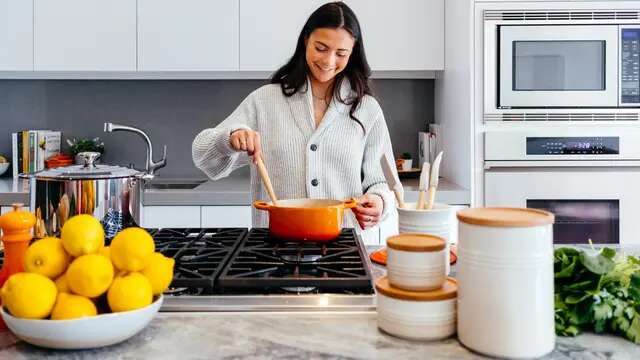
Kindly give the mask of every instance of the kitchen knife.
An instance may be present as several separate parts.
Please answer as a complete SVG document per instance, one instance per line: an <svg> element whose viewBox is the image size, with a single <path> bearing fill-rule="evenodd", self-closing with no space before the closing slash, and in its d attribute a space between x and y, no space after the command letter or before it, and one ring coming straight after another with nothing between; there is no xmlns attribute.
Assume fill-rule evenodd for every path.
<svg viewBox="0 0 640 360"><path fill-rule="evenodd" d="M428 194L429 194L428 201L426 207L429 210L433 208L435 197L435 193L438 185L439 173L439 169L441 161L442 161L443 151L440 152L435 159L432 166L431 171Z"/></svg>
<svg viewBox="0 0 640 360"><path fill-rule="evenodd" d="M404 199L404 191L399 179L396 171L394 167L391 162L391 159L386 155L388 154L383 154L380 160L380 164L382 168L386 181L389 187L394 193L398 202L398 206L401 208L405 208Z"/></svg>
<svg viewBox="0 0 640 360"><path fill-rule="evenodd" d="M424 162L422 168L420 175L419 188L419 195L418 202L416 206L416 210L420 210L424 208L425 202L425 194L429 187L429 183L430 165L428 162Z"/></svg>

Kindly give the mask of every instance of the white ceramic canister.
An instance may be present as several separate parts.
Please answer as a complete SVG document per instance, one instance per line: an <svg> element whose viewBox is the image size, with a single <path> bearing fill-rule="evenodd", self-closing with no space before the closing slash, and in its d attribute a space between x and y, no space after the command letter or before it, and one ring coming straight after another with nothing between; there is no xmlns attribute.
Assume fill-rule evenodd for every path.
<svg viewBox="0 0 640 360"><path fill-rule="evenodd" d="M475 351L492 356L511 358L533 358L543 356L551 352L555 347L553 242L552 229L555 215L541 210L513 208L474 208L458 211L457 216L459 223L457 278L459 282L458 305L458 337L462 344Z"/></svg>
<svg viewBox="0 0 640 360"><path fill-rule="evenodd" d="M449 258L450 256L449 251L452 235L452 231L454 224L452 224L453 210L451 206L444 204L436 203L431 210L416 210L417 203L405 203L405 208L398 208L398 227L399 233L418 233L434 235L445 239L447 249L445 253L446 255L446 274L448 275L450 271Z"/></svg>
<svg viewBox="0 0 640 360"><path fill-rule="evenodd" d="M446 243L444 239L433 235L410 233L404 233L387 238L387 275L391 286L402 289L414 291L426 291L438 289L442 286L446 278Z"/></svg>
<svg viewBox="0 0 640 360"><path fill-rule="evenodd" d="M443 287L434 291L414 292L395 288L390 285L386 276L377 280L375 286L377 293L377 322L380 329L392 335L404 338L420 340L434 340L446 338L456 333L456 299L458 286L455 279L448 278Z"/></svg>

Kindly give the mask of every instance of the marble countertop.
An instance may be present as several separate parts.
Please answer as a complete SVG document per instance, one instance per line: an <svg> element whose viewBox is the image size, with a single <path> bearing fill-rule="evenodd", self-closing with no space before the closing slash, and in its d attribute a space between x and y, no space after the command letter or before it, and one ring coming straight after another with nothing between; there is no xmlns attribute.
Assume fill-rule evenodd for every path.
<svg viewBox="0 0 640 360"><path fill-rule="evenodd" d="M177 189L145 189L142 201L144 206L250 206L251 202L250 185L250 177L247 171L232 174L228 177L215 181L208 180L203 178L164 178L160 177L153 180L157 182L168 182L173 183L202 181L202 184L192 189L181 190ZM0 206L8 206L15 202L21 202L27 204L29 200L29 189L27 181L22 179L14 181L11 177L2 177L0 181ZM470 204L470 191L445 179L441 179L436 196L436 201L449 204ZM405 189L405 202L415 202L418 198L418 179L401 179Z"/></svg>
<svg viewBox="0 0 640 360"><path fill-rule="evenodd" d="M0 333L0 359L139 359L205 359L210 358L257 359L285 358L306 359L374 359L480 359L485 357L465 349L454 337L442 341L424 342L399 339L377 330L375 313L173 313L159 313L149 326L128 341L105 348L76 351L63 351L38 348L17 340L8 332ZM574 338L557 337L556 349L544 359L640 359L640 347L620 337L584 334Z"/></svg>
<svg viewBox="0 0 640 360"><path fill-rule="evenodd" d="M459 343L455 336L441 341L415 341L396 338L377 329L376 312L193 312L189 313L160 312L149 326L127 341L105 348L70 351L39 348L18 340L9 332L0 332L0 359L139 359L207 359L211 358L260 359L282 358L303 359L480 359L487 358L471 351ZM580 359L606 359L625 360L640 359L640 347L621 337L585 333L576 337L557 337L555 350L542 359L557 360ZM384 274L385 268L372 263L372 275L376 278ZM639 254L640 248L623 248L627 253ZM367 247L367 252L373 251L379 247ZM455 277L455 265L450 274Z"/></svg>

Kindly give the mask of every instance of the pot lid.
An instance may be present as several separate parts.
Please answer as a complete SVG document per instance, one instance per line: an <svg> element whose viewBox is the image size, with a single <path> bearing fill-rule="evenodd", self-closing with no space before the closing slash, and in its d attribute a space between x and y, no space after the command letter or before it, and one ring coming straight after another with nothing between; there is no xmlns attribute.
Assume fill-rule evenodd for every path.
<svg viewBox="0 0 640 360"><path fill-rule="evenodd" d="M438 289L429 291L411 291L397 288L390 285L387 275L376 280L375 287L379 293L392 298L413 301L439 301L457 298L458 284L456 279L448 277L442 287Z"/></svg>
<svg viewBox="0 0 640 360"><path fill-rule="evenodd" d="M94 152L84 152L78 154L84 161L84 165L75 165L45 170L34 174L35 178L58 179L72 180L79 179L98 179L121 178L137 176L144 174L137 170L120 166L95 164L95 161L100 157L100 153Z"/></svg>

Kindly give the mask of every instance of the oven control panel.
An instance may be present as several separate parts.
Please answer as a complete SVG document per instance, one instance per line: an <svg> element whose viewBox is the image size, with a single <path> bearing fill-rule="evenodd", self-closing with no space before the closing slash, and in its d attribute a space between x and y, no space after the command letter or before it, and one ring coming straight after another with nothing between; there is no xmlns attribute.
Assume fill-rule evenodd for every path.
<svg viewBox="0 0 640 360"><path fill-rule="evenodd" d="M526 137L526 155L604 155L619 154L619 137Z"/></svg>
<svg viewBox="0 0 640 360"><path fill-rule="evenodd" d="M640 28L621 28L620 71L620 81L621 103L626 105L631 104L640 104Z"/></svg>

